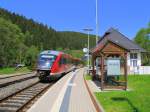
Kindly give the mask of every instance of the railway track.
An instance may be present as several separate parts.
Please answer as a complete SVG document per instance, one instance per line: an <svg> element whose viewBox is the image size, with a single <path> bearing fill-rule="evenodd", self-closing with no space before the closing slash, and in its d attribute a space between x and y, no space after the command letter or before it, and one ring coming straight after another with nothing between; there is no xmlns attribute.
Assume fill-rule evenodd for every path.
<svg viewBox="0 0 150 112"><path fill-rule="evenodd" d="M50 87L55 83L43 83L37 82L33 84L15 93L10 95L10 96L3 98L5 99L0 100L0 112L22 112L22 111L27 109L24 108L30 108L28 107L30 103L34 103L32 101L36 98L42 94Z"/></svg>
<svg viewBox="0 0 150 112"><path fill-rule="evenodd" d="M6 79L14 77L21 76L28 74L31 74L33 72L27 72L29 73L24 73L16 75L7 76L3 77L0 77L0 79Z"/></svg>
<svg viewBox="0 0 150 112"><path fill-rule="evenodd" d="M0 78L0 88L2 88L16 83L20 83L20 82L24 81L35 78L36 77L38 77L34 74L33 74L29 73L31 74L26 74L13 76L2 78Z"/></svg>

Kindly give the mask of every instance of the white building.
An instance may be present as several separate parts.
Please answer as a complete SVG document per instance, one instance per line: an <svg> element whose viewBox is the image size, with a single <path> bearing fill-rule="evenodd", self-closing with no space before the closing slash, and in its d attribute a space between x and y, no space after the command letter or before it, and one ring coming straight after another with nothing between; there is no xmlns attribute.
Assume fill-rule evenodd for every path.
<svg viewBox="0 0 150 112"><path fill-rule="evenodd" d="M142 66L141 65L141 54L145 52L146 52L146 51L131 40L117 30L113 28L110 28L103 36L98 42L98 43L102 43L103 40L104 42L109 40L110 41L123 48L127 50L128 50L127 56L127 60L128 74L146 74L150 73L150 69L149 68L145 71L142 70L146 68Z"/></svg>

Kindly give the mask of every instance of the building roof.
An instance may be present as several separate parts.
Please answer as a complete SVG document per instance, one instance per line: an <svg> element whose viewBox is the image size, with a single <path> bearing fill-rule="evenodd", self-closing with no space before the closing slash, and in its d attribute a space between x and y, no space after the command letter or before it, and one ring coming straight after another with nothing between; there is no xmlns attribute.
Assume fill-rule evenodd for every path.
<svg viewBox="0 0 150 112"><path fill-rule="evenodd" d="M114 43L121 47L130 51L135 50L137 50L141 52L145 52L146 51L131 40L126 37L126 36L122 34L117 30L113 28L110 28L98 42L98 46L100 44L103 39L105 39Z"/></svg>

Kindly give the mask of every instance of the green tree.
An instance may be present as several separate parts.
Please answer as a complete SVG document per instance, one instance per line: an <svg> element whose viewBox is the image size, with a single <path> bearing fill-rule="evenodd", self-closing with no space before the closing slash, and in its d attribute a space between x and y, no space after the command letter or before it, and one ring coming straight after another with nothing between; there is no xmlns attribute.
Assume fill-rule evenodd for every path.
<svg viewBox="0 0 150 112"><path fill-rule="evenodd" d="M0 24L0 51L0 59L1 65L9 66L14 64L15 63L20 63L25 62L27 65L32 66L35 61L36 57L35 55L37 55L36 53L32 55L32 52L31 54L29 53L33 50L34 51L53 50L57 49L61 51L64 51L70 54L75 55L74 51L78 50L80 51L85 47L87 47L87 34L82 33L78 32L67 32L69 31L61 32L57 31L50 27L41 23L37 22L32 19L28 19L15 13L12 13L4 9L0 8L0 18L2 18ZM90 48L94 47L95 45L95 37L94 35L90 35ZM80 57L82 53L79 53L75 56ZM32 59L29 58L31 57Z"/></svg>
<svg viewBox="0 0 150 112"><path fill-rule="evenodd" d="M150 22L147 28L144 28L140 29L136 35L136 37L134 39L135 42L139 45L146 50L146 51L147 52L142 55L143 59L142 58L143 63L142 61L143 65L150 65Z"/></svg>
<svg viewBox="0 0 150 112"><path fill-rule="evenodd" d="M17 57L19 54L20 48L22 45L22 43L24 36L23 34L17 25L13 24L9 21L3 20L5 19L0 18L0 64L3 66L10 66L14 65L14 64L19 62L18 57Z"/></svg>
<svg viewBox="0 0 150 112"><path fill-rule="evenodd" d="M26 54L25 57L25 64L30 67L34 68L36 64L38 55L39 52L37 47L33 46L32 46L28 48L25 54Z"/></svg>

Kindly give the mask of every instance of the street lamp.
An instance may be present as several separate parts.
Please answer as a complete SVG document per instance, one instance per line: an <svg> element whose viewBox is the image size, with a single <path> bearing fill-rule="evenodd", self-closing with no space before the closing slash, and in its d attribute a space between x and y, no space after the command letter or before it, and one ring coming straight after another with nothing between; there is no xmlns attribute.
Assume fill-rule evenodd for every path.
<svg viewBox="0 0 150 112"><path fill-rule="evenodd" d="M98 44L98 0L96 0L96 6L95 10L96 16L96 48ZM96 58L96 73L98 69L98 63Z"/></svg>
<svg viewBox="0 0 150 112"><path fill-rule="evenodd" d="M96 0L96 10L95 8L96 16L96 47L98 43L98 0Z"/></svg>
<svg viewBox="0 0 150 112"><path fill-rule="evenodd" d="M82 29L88 33L88 70L89 68L90 62L89 59L90 61L89 57L90 59L89 54L90 50L89 45L89 41L90 31L92 31L94 30L90 28L89 28ZM89 73L89 70L88 71Z"/></svg>

